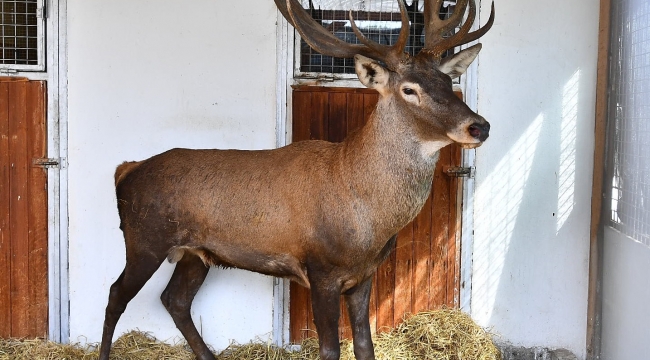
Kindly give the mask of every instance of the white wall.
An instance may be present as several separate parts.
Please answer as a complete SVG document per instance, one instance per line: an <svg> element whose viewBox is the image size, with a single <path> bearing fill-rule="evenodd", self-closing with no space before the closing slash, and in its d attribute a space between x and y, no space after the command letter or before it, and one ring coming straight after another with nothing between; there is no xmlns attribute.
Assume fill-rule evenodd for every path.
<svg viewBox="0 0 650 360"><path fill-rule="evenodd" d="M650 323L650 308L648 301L650 297L650 278L646 275L650 274L650 248L610 227L604 227L604 250L602 292L602 331L601 360L627 360L646 359L650 353L650 343L648 339L648 327Z"/></svg>
<svg viewBox="0 0 650 360"><path fill-rule="evenodd" d="M480 324L500 335L500 340L519 346L540 346L569 349L582 359L585 355L589 233L592 172L598 21L598 1L590 0L561 1L513 0L496 0L496 19L493 29L481 39L483 46L478 65L478 112L492 123L491 137L477 152L477 168L474 218L475 222L472 289L472 316ZM481 19L488 19L489 2L484 0Z"/></svg>
<svg viewBox="0 0 650 360"><path fill-rule="evenodd" d="M202 148L269 148L275 145L276 14L273 2L236 2L194 1L128 1L68 0L70 279L71 341L99 341L109 286L121 272L124 262L123 240L119 228L112 179L115 166L125 160L141 159L175 146ZM479 61L479 111L494 126L489 140L477 152L472 313L475 320L515 345L564 347L585 358L589 221L593 143L594 94L598 15L597 0L560 1L496 0L497 17L494 27L481 41L484 45ZM208 343L222 349L230 338L245 342L257 335L268 336L272 329L272 279L240 271L213 270L194 304L193 313ZM150 331L163 340L180 334L158 300L173 267L166 263L130 305L117 327L117 334L135 328ZM483 5L482 18L487 19L489 8Z"/></svg>
<svg viewBox="0 0 650 360"><path fill-rule="evenodd" d="M70 336L72 341L99 342L109 287L122 271L124 263L124 247L119 225L113 183L114 168L123 161L142 159L173 147L208 148L272 148L275 144L276 10L273 1L241 2L158 0L128 1L68 0L69 160ZM213 269L194 303L193 316L208 343L217 348L224 348L231 338L243 343L257 336L269 337L272 327L272 278L241 271ZM151 332L161 340L180 335L158 299L174 266L165 264L130 304L118 325L116 335L135 328Z"/></svg>

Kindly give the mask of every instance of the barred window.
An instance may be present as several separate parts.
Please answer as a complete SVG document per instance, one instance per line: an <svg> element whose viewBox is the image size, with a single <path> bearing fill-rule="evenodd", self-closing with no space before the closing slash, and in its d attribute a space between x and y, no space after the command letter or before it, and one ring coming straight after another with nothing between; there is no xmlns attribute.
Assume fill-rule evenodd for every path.
<svg viewBox="0 0 650 360"><path fill-rule="evenodd" d="M348 18L351 9L356 25L364 35L374 42L386 45L394 44L398 38L401 27L401 15L397 1L393 0L302 0L303 7L309 11L314 19L340 39L350 43L360 43L353 31ZM299 56L296 60L297 64L295 77L313 77L325 74L354 74L354 59L337 58L320 54L314 50L303 40L299 40L296 44ZM406 7L410 22L410 30L409 39L405 50L413 55L417 54L422 48L424 44L424 1L414 0L406 0ZM456 1L444 1L440 10L440 15L443 20L454 12Z"/></svg>
<svg viewBox="0 0 650 360"><path fill-rule="evenodd" d="M13 1L1 0L0 5L0 70L40 71L44 70L44 21L43 0L27 0Z"/></svg>
<svg viewBox="0 0 650 360"><path fill-rule="evenodd" d="M650 247L650 99L648 95L650 91L650 4L645 1L614 1L612 4L613 18L611 38L612 42L610 80L609 118L610 123L608 146L609 154L608 177L611 182L609 187L610 225L625 234Z"/></svg>

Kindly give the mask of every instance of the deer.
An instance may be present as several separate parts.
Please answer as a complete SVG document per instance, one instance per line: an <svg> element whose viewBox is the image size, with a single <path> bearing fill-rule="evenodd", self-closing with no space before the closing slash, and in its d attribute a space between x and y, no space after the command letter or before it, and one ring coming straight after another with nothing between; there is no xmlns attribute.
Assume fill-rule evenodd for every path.
<svg viewBox="0 0 650 360"><path fill-rule="evenodd" d="M350 12L350 21L360 44L348 43L337 38L313 20L297 0L275 0L278 9L313 49L327 55L355 59L355 70L360 83L379 92L379 100L367 123L340 143L308 140L269 150L172 149L145 160L121 163L115 171L116 200L126 249L125 268L110 288L100 349L100 359L108 360L115 326L129 303L165 260L176 264L172 276L161 296L162 303L198 359L214 359L214 355L201 337L190 316L192 302L211 267L237 268L288 279L310 289L321 360L340 359L338 327L341 296L345 299L352 328L354 354L357 360L375 359L369 320L369 301L373 274L394 248L397 232L414 219L429 196L439 149L452 143L468 149L479 147L489 136L490 124L454 95L452 79L464 73L480 51L481 45L477 44L443 58L445 51L476 40L490 29L494 21L494 3L486 25L470 32L477 10L474 0L458 0L455 12L445 20L437 15L443 0L425 2L425 45L417 55L410 55L404 51L410 29L404 1L398 0L402 27L395 45L384 45L372 42L359 31Z"/></svg>

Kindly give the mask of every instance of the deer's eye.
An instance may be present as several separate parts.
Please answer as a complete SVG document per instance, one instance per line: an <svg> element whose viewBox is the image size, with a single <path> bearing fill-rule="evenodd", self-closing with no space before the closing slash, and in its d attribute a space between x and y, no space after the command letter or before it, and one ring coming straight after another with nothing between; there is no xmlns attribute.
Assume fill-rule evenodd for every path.
<svg viewBox="0 0 650 360"><path fill-rule="evenodd" d="M416 92L412 89L407 87L408 88L403 88L403 90L402 90L405 95L414 95L415 93Z"/></svg>

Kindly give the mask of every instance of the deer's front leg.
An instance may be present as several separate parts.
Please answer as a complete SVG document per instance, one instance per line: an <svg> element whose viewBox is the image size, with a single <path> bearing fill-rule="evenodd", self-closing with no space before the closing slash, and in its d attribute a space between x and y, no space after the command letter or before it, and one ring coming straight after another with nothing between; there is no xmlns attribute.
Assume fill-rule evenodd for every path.
<svg viewBox="0 0 650 360"><path fill-rule="evenodd" d="M352 329L354 348L354 353L357 360L375 360L373 342L372 344L371 331L369 321L369 305L372 283L372 277L371 277L345 293L345 299Z"/></svg>
<svg viewBox="0 0 650 360"><path fill-rule="evenodd" d="M325 281L319 281L314 279L314 281L310 280L311 286L312 307L314 316L314 321L317 330L319 341L319 351L321 360L339 360L340 356L340 348L338 332L338 324L340 313L340 289L332 284Z"/></svg>

